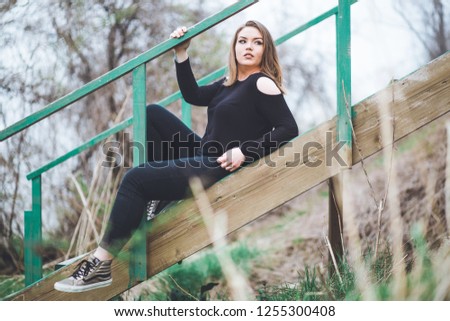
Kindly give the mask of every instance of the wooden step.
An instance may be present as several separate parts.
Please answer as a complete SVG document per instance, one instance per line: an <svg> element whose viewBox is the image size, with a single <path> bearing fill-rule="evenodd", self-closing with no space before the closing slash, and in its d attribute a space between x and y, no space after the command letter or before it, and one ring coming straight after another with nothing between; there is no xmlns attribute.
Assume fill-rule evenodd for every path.
<svg viewBox="0 0 450 321"><path fill-rule="evenodd" d="M333 162L327 166L325 152L333 149L336 144L334 137L336 119L334 118L295 139L290 146L283 148L255 164L243 169L219 182L206 191L214 210L226 211L228 218L227 234L258 218L265 213L337 174L341 168L337 162ZM398 81L354 106L354 116L353 121L358 145L362 150L353 149L353 162L356 163L386 147L388 143L381 141L380 124L385 119L392 119L382 106L390 106L393 112L394 127L394 141L399 140L436 119L445 115L450 111L450 54L446 54L431 62L417 71ZM156 217L151 225L148 240L148 277L152 276L200 250L212 243L193 199L187 199ZM113 265L113 286L83 293L73 294L64 293L53 290L53 282L69 276L76 262L55 272L44 279L7 298L11 300L107 300L121 293L129 288L128 259L117 259ZM310 147L308 158L301 151L312 142L316 143ZM321 161L320 166L312 167L307 163L308 159L315 162ZM331 135L333 139L327 139L327 135Z"/></svg>

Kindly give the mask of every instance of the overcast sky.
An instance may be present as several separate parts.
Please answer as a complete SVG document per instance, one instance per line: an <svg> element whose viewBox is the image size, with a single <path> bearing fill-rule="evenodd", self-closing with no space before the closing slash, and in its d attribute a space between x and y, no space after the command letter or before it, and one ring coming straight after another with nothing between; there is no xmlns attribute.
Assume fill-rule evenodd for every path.
<svg viewBox="0 0 450 321"><path fill-rule="evenodd" d="M355 103L383 88L394 78L401 78L415 70L425 63L423 50L411 34L405 23L393 9L392 5L397 0L361 0L352 6L352 102ZM216 27L227 32L230 39L237 26L247 20L252 19L261 21L265 24L276 38L301 25L338 4L338 0L259 0L259 2ZM296 45L302 47L302 61L311 62L322 65L325 73L327 91L332 98L335 94L335 19L332 17L284 44L280 47L280 51L291 55ZM203 1L214 13L233 3L237 0L219 0L217 1ZM331 116L316 108L308 115L316 123L324 121ZM286 98L294 110L298 93L287 84L290 91ZM427 2L432 0L413 0Z"/></svg>

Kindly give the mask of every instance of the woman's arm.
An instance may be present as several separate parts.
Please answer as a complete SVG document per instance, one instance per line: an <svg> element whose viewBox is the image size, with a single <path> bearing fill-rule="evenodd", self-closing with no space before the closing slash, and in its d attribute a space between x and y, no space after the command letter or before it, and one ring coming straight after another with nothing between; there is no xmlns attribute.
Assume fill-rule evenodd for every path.
<svg viewBox="0 0 450 321"><path fill-rule="evenodd" d="M174 48L177 79L180 90L186 102L199 106L205 106L209 105L212 99L223 82L223 79L210 85L204 86L198 86L197 82L191 68L188 54L187 53L190 44L190 40L187 40ZM188 31L186 27L180 27L170 34L170 38L182 38Z"/></svg>
<svg viewBox="0 0 450 321"><path fill-rule="evenodd" d="M255 141L244 142L240 147L243 153L250 160L260 158L276 150L282 145L299 135L298 127L294 118L281 92L274 82L269 77L260 77L256 84L257 88L256 93L258 110L270 124L273 130L267 133Z"/></svg>
<svg viewBox="0 0 450 321"><path fill-rule="evenodd" d="M182 62L188 59L187 49L189 48L190 44L190 40L188 40L175 47L174 46L175 58L176 56L176 61L181 63ZM170 34L170 38L177 38L177 39L183 36L188 31L187 27L183 26L178 28L173 32Z"/></svg>
<svg viewBox="0 0 450 321"><path fill-rule="evenodd" d="M187 59L180 63L175 61L176 67L176 71L177 79L179 87L184 99L189 103L198 106L208 106L212 100L223 83L223 79L206 86L198 86L198 85L190 65L190 61L191 60Z"/></svg>
<svg viewBox="0 0 450 321"><path fill-rule="evenodd" d="M258 110L271 125L273 130L267 133L258 139L251 141L243 142L240 147L236 147L227 151L220 157L217 160L221 167L231 172L237 169L246 161L251 162L264 156L272 152L277 149L282 145L298 135L298 128L295 120L282 95L280 90L270 78L266 77L262 77L257 80L257 90L256 90Z"/></svg>

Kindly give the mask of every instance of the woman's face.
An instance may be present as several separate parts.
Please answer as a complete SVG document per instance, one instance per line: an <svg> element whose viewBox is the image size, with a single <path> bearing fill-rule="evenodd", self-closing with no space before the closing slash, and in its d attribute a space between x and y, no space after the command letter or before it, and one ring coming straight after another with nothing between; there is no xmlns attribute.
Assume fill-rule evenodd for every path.
<svg viewBox="0 0 450 321"><path fill-rule="evenodd" d="M239 32L235 46L235 52L238 65L238 68L246 68L250 67L251 69L260 67L264 50L264 45L262 36L260 32L256 28L252 27L245 27Z"/></svg>

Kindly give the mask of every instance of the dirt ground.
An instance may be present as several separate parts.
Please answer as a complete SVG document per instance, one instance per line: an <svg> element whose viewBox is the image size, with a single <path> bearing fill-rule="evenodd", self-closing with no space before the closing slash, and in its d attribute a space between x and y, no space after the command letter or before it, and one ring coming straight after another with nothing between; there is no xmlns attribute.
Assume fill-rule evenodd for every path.
<svg viewBox="0 0 450 321"><path fill-rule="evenodd" d="M389 246L392 234L390 226L391 206L388 202L384 203L380 224L378 224L378 209L376 205L385 200L387 189L393 191L393 183L397 185L401 219L401 223L396 230L403 230L403 244L405 251L405 261L412 260L410 235L411 228L415 223L422 222L426 233L426 238L431 248L438 247L441 242L449 237L445 212L445 173L447 154L447 139L446 124L450 122L450 114L401 140L395 145L393 162L387 173L382 151L372 156L364 162L353 166L349 185L352 192L352 204L357 229L361 243L360 252L374 249L378 232L380 233L380 248ZM256 298L258 289L266 286L298 285L299 276L308 268L314 267L324 273L327 268L329 255L325 240L328 233L328 183L324 182L309 191L295 198L229 235L226 241L231 245L238 243L245 243L249 249L256 249L260 253L251 263L248 282ZM227 288L220 285L210 293L213 300L214 294L227 292ZM344 236L350 227L344 216ZM344 245L347 250L351 245L345 237Z"/></svg>
<svg viewBox="0 0 450 321"><path fill-rule="evenodd" d="M447 135L445 126L450 119L448 115L403 139L394 146L394 161L390 173L386 172L382 152L374 155L365 161L364 166L368 176L365 175L361 164L355 165L352 170L351 189L353 193L353 205L363 250L374 249L378 230L380 230L380 246L386 246L392 241L389 227L390 205L387 201L382 212L380 227L378 223L378 210L376 205L385 199L387 186L392 190L392 185L395 181L399 192L400 213L402 218L403 239L406 255L410 244L410 230L413 224L420 222L424 224L428 242L431 248L439 246L443 239L448 238L447 220L445 214L445 173L447 153ZM328 252L324 237L328 234L328 184L324 182L306 193L295 198L230 235L229 242L239 241L244 242L251 248L256 248L262 253L253 263L249 280L251 286L255 291L265 285L280 285L298 282L298 273L303 273L306 267L315 267L325 271L328 260Z"/></svg>
<svg viewBox="0 0 450 321"><path fill-rule="evenodd" d="M262 253L254 262L249 280L253 289L266 285L278 285L286 283L296 283L298 279L298 273L303 271L305 267L322 266L326 265L328 254L324 239L327 234L328 224L328 207L327 184L321 184L310 191L294 199L241 229L229 237L234 240L246 243L249 248L255 248Z"/></svg>

